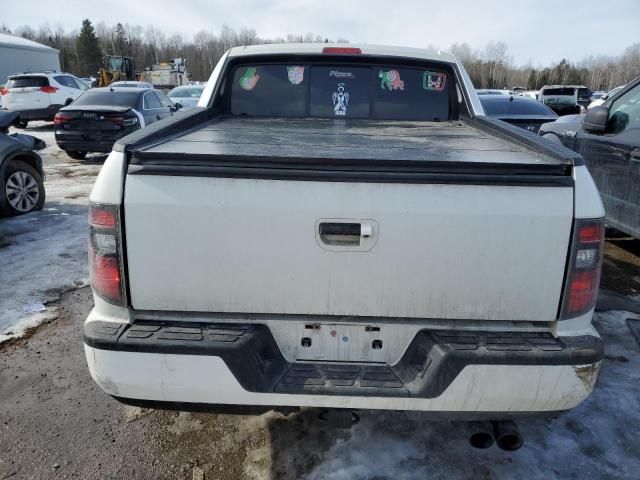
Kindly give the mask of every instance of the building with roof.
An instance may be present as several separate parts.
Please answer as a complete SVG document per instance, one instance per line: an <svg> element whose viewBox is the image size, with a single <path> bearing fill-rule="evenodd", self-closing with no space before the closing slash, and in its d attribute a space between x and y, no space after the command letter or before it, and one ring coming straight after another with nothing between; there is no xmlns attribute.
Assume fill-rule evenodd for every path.
<svg viewBox="0 0 640 480"><path fill-rule="evenodd" d="M0 33L0 85L5 84L9 75L14 73L31 72L42 72L48 70L60 71L60 59L58 50L24 38L4 33Z"/></svg>

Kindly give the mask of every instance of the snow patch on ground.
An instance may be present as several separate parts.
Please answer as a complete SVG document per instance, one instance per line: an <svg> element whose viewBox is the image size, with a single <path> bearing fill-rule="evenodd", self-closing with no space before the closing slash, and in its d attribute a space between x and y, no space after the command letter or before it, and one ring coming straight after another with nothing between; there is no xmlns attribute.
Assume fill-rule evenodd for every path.
<svg viewBox="0 0 640 480"><path fill-rule="evenodd" d="M518 422L525 441L524 446L518 452L505 452L494 446L487 450L476 450L469 446L466 425L461 422L434 422L418 412L363 413L361 422L352 429L349 437L337 440L322 456L322 460L305 478L312 480L330 478L335 480L414 479L451 479L487 478L498 479L531 478L637 478L640 467L640 349L626 324L626 318L640 318L640 314L618 311L596 313L595 323L605 342L606 357L594 393L582 404L575 409L551 419L529 419Z"/></svg>
<svg viewBox="0 0 640 480"><path fill-rule="evenodd" d="M0 219L0 342L9 338L22 335L26 329L48 320L55 318L55 312L46 304L56 300L65 291L88 284L87 241L87 198L102 163L72 160L56 146L52 126L41 122L33 122L35 127L20 131L42 138L48 144L47 148L39 152L43 160L46 175L45 186L47 200L42 211L16 217ZM47 309L43 312L30 314L25 312L25 306L41 302Z"/></svg>

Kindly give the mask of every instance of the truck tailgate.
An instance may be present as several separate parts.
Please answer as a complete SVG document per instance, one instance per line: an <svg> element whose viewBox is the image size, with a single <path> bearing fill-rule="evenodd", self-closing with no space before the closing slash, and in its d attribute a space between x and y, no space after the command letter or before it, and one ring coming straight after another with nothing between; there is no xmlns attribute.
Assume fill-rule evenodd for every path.
<svg viewBox="0 0 640 480"><path fill-rule="evenodd" d="M318 132L316 137L282 133L250 133L249 123L237 124L228 135L218 127L200 130L133 156L125 187L125 223L129 286L133 308L145 310L465 319L547 321L556 319L573 216L573 186L529 181L534 176L523 174L521 183L498 172L507 165L519 169L553 164L513 145L465 127L457 139L443 129L411 137L391 124L370 133L354 131L354 139L344 137L345 126L333 127L329 137ZM496 181L473 181L461 173L459 183L454 172L436 182L370 178L366 181L330 178L310 179L280 174L242 175L237 168L244 147L249 163L268 157L277 145L298 146L308 158L345 155L394 160L410 173L420 168L411 165L475 164L488 171L497 166ZM236 170L223 172L207 169L229 149L236 153L224 157ZM353 162L333 170L356 174ZM343 149L323 148L323 140ZM517 158L521 165L510 165L508 158ZM385 173L395 172L383 161ZM387 133L384 143L375 143Z"/></svg>

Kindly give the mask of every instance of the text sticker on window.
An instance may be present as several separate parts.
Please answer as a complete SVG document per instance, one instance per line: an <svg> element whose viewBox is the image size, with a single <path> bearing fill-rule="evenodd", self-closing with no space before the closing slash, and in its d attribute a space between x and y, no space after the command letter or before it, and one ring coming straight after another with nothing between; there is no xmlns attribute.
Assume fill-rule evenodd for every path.
<svg viewBox="0 0 640 480"><path fill-rule="evenodd" d="M298 85L303 82L304 77L304 73L305 67L301 66L288 66L287 68L288 78L289 82L294 85Z"/></svg>
<svg viewBox="0 0 640 480"><path fill-rule="evenodd" d="M339 116L346 116L347 108L349 101L349 93L345 91L345 83L338 83L337 90L332 95L332 100L334 107L334 115Z"/></svg>
<svg viewBox="0 0 640 480"><path fill-rule="evenodd" d="M254 89L257 84L259 80L260 76L256 73L257 69L254 67L248 67L239 81L240 85L243 90L250 91Z"/></svg>
<svg viewBox="0 0 640 480"><path fill-rule="evenodd" d="M390 91L399 89L400 90L404 90L404 82L400 78L400 73L396 70L391 70L386 72L380 69L378 76L381 81L380 86L382 90L388 89Z"/></svg>
<svg viewBox="0 0 640 480"><path fill-rule="evenodd" d="M423 87L425 90L438 91L443 91L445 87L446 81L446 73L440 72L434 72L425 71L423 74Z"/></svg>
<svg viewBox="0 0 640 480"><path fill-rule="evenodd" d="M345 71L341 71L333 70L329 72L329 77L332 77L340 79L355 79L355 75L351 72Z"/></svg>

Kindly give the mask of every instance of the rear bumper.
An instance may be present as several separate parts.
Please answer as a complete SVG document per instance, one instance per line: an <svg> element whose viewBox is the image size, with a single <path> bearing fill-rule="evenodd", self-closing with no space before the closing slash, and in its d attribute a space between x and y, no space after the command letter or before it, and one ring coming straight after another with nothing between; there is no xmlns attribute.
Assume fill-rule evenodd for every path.
<svg viewBox="0 0 640 480"><path fill-rule="evenodd" d="M114 144L118 138L101 139L88 139L91 137L86 137L80 131L72 134L65 133L63 134L59 134L56 128L55 140L59 148L66 151L68 151L106 152L105 153L111 152Z"/></svg>
<svg viewBox="0 0 640 480"><path fill-rule="evenodd" d="M19 113L21 120L44 120L48 121L53 120L55 115L64 105L50 105L49 107L40 109L16 110L10 110Z"/></svg>
<svg viewBox="0 0 640 480"><path fill-rule="evenodd" d="M57 144L60 149L67 151L76 151L97 152L101 152L106 153L111 152L115 141L105 142L92 142L86 141L82 142L74 141L69 142L65 141L60 141L56 139Z"/></svg>
<svg viewBox="0 0 640 480"><path fill-rule="evenodd" d="M56 143L62 150L97 152L103 152L107 153L112 151L114 143L131 132L123 132L119 134L105 135L98 132L84 131L73 131L61 130L56 126L55 135Z"/></svg>
<svg viewBox="0 0 640 480"><path fill-rule="evenodd" d="M423 330L416 335L399 362L391 366L378 364L287 362L267 326L259 324L205 324L162 322L140 322L130 325L91 320L84 327L85 349L90 371L94 379L107 393L131 401L175 402L201 405L306 406L334 408L416 410L439 412L465 412L475 414L497 412L546 412L564 410L574 407L587 397L595 384L603 351L602 341L597 336L555 337L544 333L502 333Z"/></svg>

